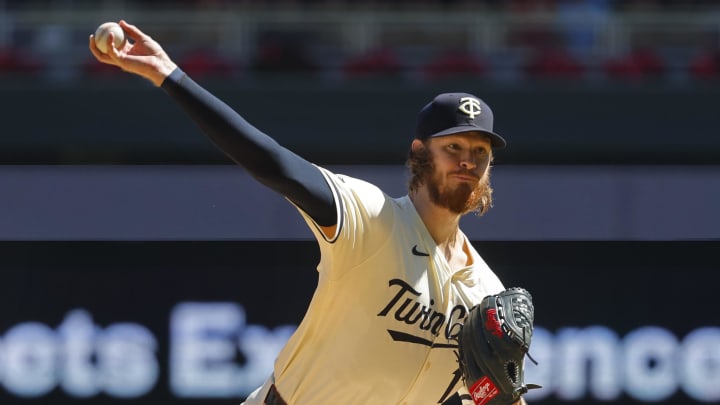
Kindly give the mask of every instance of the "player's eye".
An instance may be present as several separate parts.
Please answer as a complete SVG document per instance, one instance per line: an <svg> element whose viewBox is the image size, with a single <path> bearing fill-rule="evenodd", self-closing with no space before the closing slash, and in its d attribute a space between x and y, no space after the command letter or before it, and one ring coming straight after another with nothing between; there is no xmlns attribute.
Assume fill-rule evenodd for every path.
<svg viewBox="0 0 720 405"><path fill-rule="evenodd" d="M484 148L477 148L475 152L476 155L480 157L485 157L487 154L488 156L488 150Z"/></svg>

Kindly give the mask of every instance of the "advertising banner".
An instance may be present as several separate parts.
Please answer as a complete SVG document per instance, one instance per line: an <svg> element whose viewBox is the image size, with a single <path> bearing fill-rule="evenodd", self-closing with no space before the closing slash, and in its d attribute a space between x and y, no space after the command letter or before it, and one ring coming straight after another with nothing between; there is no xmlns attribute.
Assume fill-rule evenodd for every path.
<svg viewBox="0 0 720 405"><path fill-rule="evenodd" d="M80 242L1 242L2 278L0 285L0 404L52 403L61 405L88 404L160 405L165 404L238 404L271 373L274 357L302 319L317 282L318 247L313 241ZM589 404L604 403L677 405L720 402L720 317L716 297L719 265L716 258L720 242L681 241L671 242L499 242L475 241L474 245L507 286L522 286L532 292L536 310L536 330L530 353L540 364L529 363L526 381L544 385L526 397L531 404Z"/></svg>

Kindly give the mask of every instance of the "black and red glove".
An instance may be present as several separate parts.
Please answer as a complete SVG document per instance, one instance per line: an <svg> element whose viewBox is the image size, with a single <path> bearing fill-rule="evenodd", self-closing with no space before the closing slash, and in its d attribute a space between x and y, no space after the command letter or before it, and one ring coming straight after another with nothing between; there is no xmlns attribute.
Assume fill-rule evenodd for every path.
<svg viewBox="0 0 720 405"><path fill-rule="evenodd" d="M534 310L531 294L523 288L513 287L498 294L485 297L482 302L471 309L458 337L459 361L465 384L473 400L476 405L509 405L515 403L529 389L540 388L539 384L524 384L524 357L528 353L533 332Z"/></svg>

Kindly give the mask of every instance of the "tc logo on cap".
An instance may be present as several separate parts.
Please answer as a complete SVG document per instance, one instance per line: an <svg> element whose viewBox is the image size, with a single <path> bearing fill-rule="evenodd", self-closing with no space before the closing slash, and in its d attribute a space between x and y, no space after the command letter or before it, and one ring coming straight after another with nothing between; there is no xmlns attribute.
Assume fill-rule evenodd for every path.
<svg viewBox="0 0 720 405"><path fill-rule="evenodd" d="M474 119L474 117L481 114L481 108L479 100L471 97L464 97L460 99L460 104L458 108L459 110L470 117L470 119Z"/></svg>

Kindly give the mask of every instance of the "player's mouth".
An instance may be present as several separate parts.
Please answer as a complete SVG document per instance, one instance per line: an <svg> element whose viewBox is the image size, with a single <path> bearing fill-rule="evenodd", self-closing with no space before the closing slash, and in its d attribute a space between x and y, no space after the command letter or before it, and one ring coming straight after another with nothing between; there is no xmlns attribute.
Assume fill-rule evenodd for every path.
<svg viewBox="0 0 720 405"><path fill-rule="evenodd" d="M480 177L471 174L465 173L454 173L450 176L461 181L466 182L476 183L480 181Z"/></svg>

